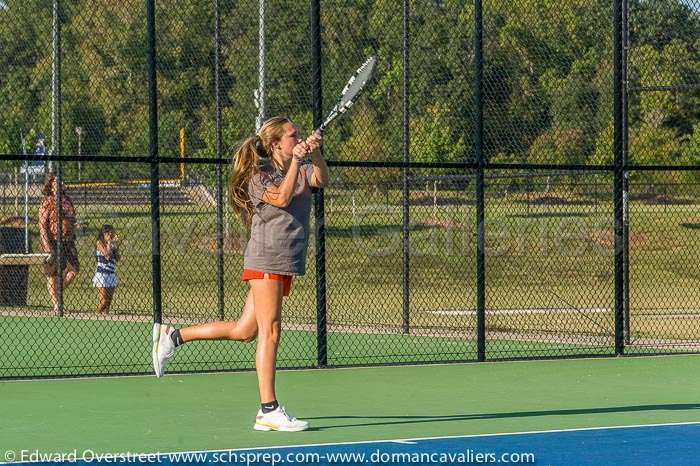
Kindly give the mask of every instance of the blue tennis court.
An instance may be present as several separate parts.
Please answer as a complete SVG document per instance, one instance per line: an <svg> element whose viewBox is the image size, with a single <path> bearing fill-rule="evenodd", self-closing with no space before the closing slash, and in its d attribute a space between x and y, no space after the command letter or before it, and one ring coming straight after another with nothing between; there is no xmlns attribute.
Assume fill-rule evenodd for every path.
<svg viewBox="0 0 700 466"><path fill-rule="evenodd" d="M247 449L140 454L122 453L116 454L85 452L64 452L62 457L50 458L50 453L23 452L31 463L60 464L72 463L80 466L95 463L218 464L274 465L283 464L490 464L587 465L613 464L618 465L684 465L695 464L700 456L700 422L689 423L648 425L496 434L368 442L360 442Z"/></svg>

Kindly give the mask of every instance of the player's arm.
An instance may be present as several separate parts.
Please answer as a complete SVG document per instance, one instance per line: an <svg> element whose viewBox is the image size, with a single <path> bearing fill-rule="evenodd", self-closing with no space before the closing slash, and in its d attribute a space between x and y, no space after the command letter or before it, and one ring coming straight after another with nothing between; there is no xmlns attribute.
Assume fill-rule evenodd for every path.
<svg viewBox="0 0 700 466"><path fill-rule="evenodd" d="M317 133L313 133L306 141L311 151L310 157L312 162L313 172L310 181L310 186L317 188L323 188L327 186L330 180L328 167L321 151L322 139Z"/></svg>
<svg viewBox="0 0 700 466"><path fill-rule="evenodd" d="M262 198L264 202L279 208L284 208L288 206L293 198L299 173L299 162L308 156L307 145L303 142L294 147L294 155L287 172L282 182L279 186L271 185L266 188Z"/></svg>

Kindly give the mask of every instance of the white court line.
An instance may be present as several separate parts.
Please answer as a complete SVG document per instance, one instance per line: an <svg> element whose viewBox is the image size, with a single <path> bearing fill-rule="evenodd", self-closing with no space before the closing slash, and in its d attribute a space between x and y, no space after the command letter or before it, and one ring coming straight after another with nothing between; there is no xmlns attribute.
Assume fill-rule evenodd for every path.
<svg viewBox="0 0 700 466"><path fill-rule="evenodd" d="M226 450L208 450L160 453L162 454L181 453L181 454L192 453L210 453L226 451L270 450L288 448L321 447L325 447L337 445L352 445L386 443L415 443L419 441L446 439L474 438L500 436L538 434L603 430L610 429L643 428L671 426L694 425L700 425L700 421L690 421L686 422L649 424L623 425L603 427L592 427L548 430L515 432L506 432L448 436L422 437L416 438L375 440L331 443L321 443L294 445L242 448Z"/></svg>

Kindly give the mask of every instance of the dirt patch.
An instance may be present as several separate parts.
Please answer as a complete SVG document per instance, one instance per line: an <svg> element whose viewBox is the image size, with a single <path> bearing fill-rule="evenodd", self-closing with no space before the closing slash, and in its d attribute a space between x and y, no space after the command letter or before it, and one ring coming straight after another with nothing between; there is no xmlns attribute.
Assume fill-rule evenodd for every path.
<svg viewBox="0 0 700 466"><path fill-rule="evenodd" d="M589 235L589 239L599 245L610 248L614 247L614 232L611 230L604 230L593 230ZM650 242L647 234L639 232L630 233L629 240L630 247L643 248L648 247Z"/></svg>
<svg viewBox="0 0 700 466"><path fill-rule="evenodd" d="M20 228L24 228L25 224L23 216L11 216L4 219L0 220L0 226L9 227ZM37 220L30 217L28 220L30 226L36 226Z"/></svg>
<svg viewBox="0 0 700 466"><path fill-rule="evenodd" d="M567 198L555 195L542 195L538 196L533 196L525 200L533 205L594 205L595 202L584 200Z"/></svg>
<svg viewBox="0 0 700 466"><path fill-rule="evenodd" d="M647 193L642 193L629 197L633 200L638 200L647 204L656 205L692 205L697 203L696 199L673 196L665 194Z"/></svg>
<svg viewBox="0 0 700 466"><path fill-rule="evenodd" d="M444 206L466 205L469 201L465 199L457 197L443 196L437 196L436 198L432 196L421 196L410 199L409 205L420 206L431 206L433 205Z"/></svg>
<svg viewBox="0 0 700 466"><path fill-rule="evenodd" d="M421 225L430 227L434 227L448 229L453 229L457 227L457 223L450 219L431 218L421 222Z"/></svg>

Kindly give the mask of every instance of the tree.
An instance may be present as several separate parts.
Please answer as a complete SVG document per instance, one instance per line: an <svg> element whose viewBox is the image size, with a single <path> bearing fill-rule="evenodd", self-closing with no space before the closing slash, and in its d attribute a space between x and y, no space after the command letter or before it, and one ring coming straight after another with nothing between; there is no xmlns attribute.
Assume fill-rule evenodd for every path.
<svg viewBox="0 0 700 466"><path fill-rule="evenodd" d="M371 161L392 160L392 152L397 152L398 148L390 147L383 135L378 124L378 117L372 108L366 104L360 104L354 111L351 118L352 122L352 134L341 147L339 158L349 160ZM360 170L348 170L347 178L349 182L359 187L370 185L379 191L384 192L397 185L399 171L392 169L362 169Z"/></svg>
<svg viewBox="0 0 700 466"><path fill-rule="evenodd" d="M410 160L416 162L453 162L466 159L467 148L464 142L464 135L452 134L452 129L446 120L449 113L449 107L443 103L437 103L428 108L427 114L412 121L410 128Z"/></svg>

